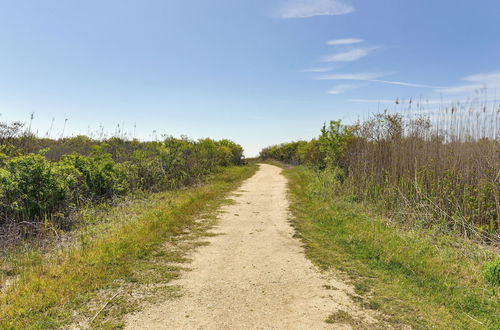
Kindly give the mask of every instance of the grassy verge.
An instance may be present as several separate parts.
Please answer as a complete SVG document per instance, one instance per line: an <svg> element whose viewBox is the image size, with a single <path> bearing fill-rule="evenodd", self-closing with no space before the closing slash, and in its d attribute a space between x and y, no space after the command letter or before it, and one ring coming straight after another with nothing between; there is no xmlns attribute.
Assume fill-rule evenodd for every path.
<svg viewBox="0 0 500 330"><path fill-rule="evenodd" d="M500 329L500 288L485 282L483 274L483 264L497 257L494 252L465 240L449 237L430 231L417 231L388 224L387 219L370 213L368 208L333 195L335 180L302 167L296 167L283 171L289 179L290 194L294 216L294 225L305 243L307 256L323 269L336 270L351 280L357 293L364 297L359 302L366 307L382 310L392 324L408 324L415 328L464 329Z"/></svg>
<svg viewBox="0 0 500 330"><path fill-rule="evenodd" d="M155 279L166 282L177 275L179 269L167 264L173 261L182 261L182 253L165 249L163 244L189 234L192 230L200 230L199 217L207 212L216 210L225 200L225 195L256 171L256 165L250 166L226 168L223 172L212 177L205 185L182 190L151 195L144 201L114 210L115 215L111 217L111 221L103 225L82 230L77 243L48 255L37 252L24 253L13 261L15 271L19 274L14 284L0 294L0 329L38 329L57 328L74 321L79 311L88 316L93 326L104 328L114 328L120 326L119 322L102 322L101 303L93 307L97 312L87 310L89 303L100 294L105 293L105 307L112 301L122 309L120 313L125 313L132 306L125 304L120 304L118 300L126 301L127 297L116 297L120 287L127 283L154 283Z"/></svg>

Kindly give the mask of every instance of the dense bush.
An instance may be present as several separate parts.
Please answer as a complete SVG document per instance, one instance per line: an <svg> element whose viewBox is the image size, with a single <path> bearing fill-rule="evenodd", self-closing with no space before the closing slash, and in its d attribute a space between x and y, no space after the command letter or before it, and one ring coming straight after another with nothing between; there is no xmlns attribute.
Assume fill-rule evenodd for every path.
<svg viewBox="0 0 500 330"><path fill-rule="evenodd" d="M294 165L302 163L301 155L298 150L303 150L304 146L308 144L306 141L296 141L298 142L283 143L279 145L271 146L263 149L260 153L260 159L273 159Z"/></svg>
<svg viewBox="0 0 500 330"><path fill-rule="evenodd" d="M32 218L39 218L41 215L53 213L59 209L67 198L69 187L67 183L63 178L55 165L49 162L42 155L27 155L25 156L15 157L6 161L4 167L0 169L0 198L1 202L0 209L4 220L9 217L26 220Z"/></svg>
<svg viewBox="0 0 500 330"><path fill-rule="evenodd" d="M331 121L328 126L324 125L321 130L321 133L318 139L313 139L309 141L297 141L268 147L263 149L260 153L260 159L273 159L290 164L295 165L304 164L322 169L329 167L337 167L341 164L348 145L353 140L352 128L342 125L340 121Z"/></svg>
<svg viewBox="0 0 500 330"><path fill-rule="evenodd" d="M127 181L125 168L120 164L117 163L112 159L110 154L102 153L98 153L92 156L83 156L76 153L64 156L61 161L54 164L61 170L59 171L63 176L63 180L70 186L72 193L76 198L83 197L93 200L106 199L122 193L127 189Z"/></svg>
<svg viewBox="0 0 500 330"><path fill-rule="evenodd" d="M0 224L25 222L39 222L57 219L66 218L71 209L90 202L105 201L117 196L136 191L160 191L197 183L223 166L240 165L243 161L243 149L232 141L226 140L217 141L209 139L195 141L184 138L179 139L170 137L161 142L140 142L136 140L131 141L115 138L99 141L83 136L59 140L39 139L31 135L22 133L22 125L17 123L10 125L0 124Z"/></svg>

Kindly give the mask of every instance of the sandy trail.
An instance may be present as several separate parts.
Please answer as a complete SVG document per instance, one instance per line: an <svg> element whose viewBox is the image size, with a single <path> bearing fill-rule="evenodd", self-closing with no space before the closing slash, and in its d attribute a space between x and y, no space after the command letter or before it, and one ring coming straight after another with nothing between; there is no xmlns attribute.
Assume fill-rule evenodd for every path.
<svg viewBox="0 0 500 330"><path fill-rule="evenodd" d="M234 196L234 204L223 207L215 232L224 234L208 238L210 244L197 249L193 254L192 270L184 273L176 283L182 285L183 297L147 307L144 311L127 316L126 323L127 329L312 329L351 328L346 324L329 324L324 320L334 312L342 310L368 324L376 322L369 313L355 306L346 293L353 290L345 284L320 274L305 257L300 242L292 237L293 230L288 221L288 203L286 197L286 179L280 174L281 168L263 164L255 175L244 183Z"/></svg>

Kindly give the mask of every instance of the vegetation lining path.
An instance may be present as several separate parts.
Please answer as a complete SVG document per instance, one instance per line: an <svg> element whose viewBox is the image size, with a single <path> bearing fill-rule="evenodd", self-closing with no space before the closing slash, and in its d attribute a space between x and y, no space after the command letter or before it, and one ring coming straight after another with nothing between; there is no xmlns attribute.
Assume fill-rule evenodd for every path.
<svg viewBox="0 0 500 330"><path fill-rule="evenodd" d="M220 173L210 177L204 185L148 195L142 200L131 200L129 205L120 205L109 210L109 214L101 224L90 225L75 233L74 237L81 236L74 245L54 252L34 251L11 257L12 268L19 274L14 284L0 292L0 329L63 329L68 323L77 322L76 328L121 328L121 314L135 308L134 292L137 286L142 289L140 297L148 298L150 294L145 288L155 292L176 276L178 267L169 267L168 262L183 260L179 252L165 251L163 247L165 242L182 239L190 231L199 232L205 224L197 221L224 203L226 194L237 188L241 181L254 173L255 166L236 166L223 169Z"/></svg>
<svg viewBox="0 0 500 330"><path fill-rule="evenodd" d="M293 238L294 231L288 221L288 203L286 197L287 182L277 166L261 165L260 170L251 178L247 180L234 196L235 204L223 207L217 232L222 233L208 239L210 244L197 250L192 257L192 271L185 273L177 283L182 286L183 297L148 307L142 312L128 316L127 329L300 329L345 328L374 325L376 313L356 307L349 296L355 292L345 284L321 275L305 257L300 242Z"/></svg>
<svg viewBox="0 0 500 330"><path fill-rule="evenodd" d="M288 177L294 224L304 243L307 257L316 265L326 271L332 270L341 271L339 275L355 286L358 304L384 312L384 319L397 328L404 325L419 329L500 329L500 293L497 284L490 283L483 275L484 264L491 265L491 277L495 276L498 255L495 249L430 228L424 229L409 228L390 221L385 217L378 215L371 205L352 201L352 197L339 194L339 182L334 172L325 171L319 172L299 165L283 172Z"/></svg>

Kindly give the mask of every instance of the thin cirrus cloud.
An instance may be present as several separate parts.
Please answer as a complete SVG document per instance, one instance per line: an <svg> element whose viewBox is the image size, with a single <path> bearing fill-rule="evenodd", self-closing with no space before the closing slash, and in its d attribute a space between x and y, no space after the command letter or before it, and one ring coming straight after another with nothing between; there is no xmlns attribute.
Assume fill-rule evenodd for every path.
<svg viewBox="0 0 500 330"><path fill-rule="evenodd" d="M335 68L329 67L316 67L312 68L306 69L300 71L300 72L311 73L323 73L328 72L333 70Z"/></svg>
<svg viewBox="0 0 500 330"><path fill-rule="evenodd" d="M360 43L364 42L364 40L362 39L352 38L349 38L345 39L340 39L330 40L326 42L326 44L331 46L348 45Z"/></svg>
<svg viewBox="0 0 500 330"><path fill-rule="evenodd" d="M375 103L386 104L386 103L390 104L391 103L395 103L395 100L387 99L350 99L347 101L357 103Z"/></svg>
<svg viewBox="0 0 500 330"><path fill-rule="evenodd" d="M355 89L361 87L361 85L343 84L339 85L338 85L327 91L327 94L336 95L342 94L343 93L349 90Z"/></svg>
<svg viewBox="0 0 500 330"><path fill-rule="evenodd" d="M368 80L372 82L382 83L386 84L403 86L408 87L425 88L434 89L439 88L441 87L423 84L412 83L396 81L391 81L376 79L371 79L373 80Z"/></svg>
<svg viewBox="0 0 500 330"><path fill-rule="evenodd" d="M354 48L349 50L341 52L335 54L322 57L321 61L326 62L350 62L355 61L367 56L368 55L372 52L373 48Z"/></svg>
<svg viewBox="0 0 500 330"><path fill-rule="evenodd" d="M461 105L462 107L465 105L471 105L476 104L477 100L472 99L468 98L464 99L456 98L449 98L445 99L441 98L429 98L416 100L414 99L403 100L399 99L361 99L358 98L354 99L348 99L349 102L358 103L390 104L394 104L405 107L410 104L415 103L420 106L425 106L426 108L419 108L419 114L434 113L436 110L441 111L446 111L448 106L456 106ZM498 103L500 99L495 97L488 97L480 100L481 104L485 104Z"/></svg>
<svg viewBox="0 0 500 330"><path fill-rule="evenodd" d="M353 74L349 73L347 74L333 74L321 76L317 77L316 80L352 80L363 81L367 81L381 77L381 74L373 73L355 73Z"/></svg>
<svg viewBox="0 0 500 330"><path fill-rule="evenodd" d="M321 76L316 78L316 80L342 80L363 81L379 83L409 87L424 88L428 88L433 89L440 88L440 87L429 85L413 83L397 81L393 81L377 79L384 75L375 73L357 73L353 74L334 74Z"/></svg>
<svg viewBox="0 0 500 330"><path fill-rule="evenodd" d="M494 72L492 73L485 73L472 75L461 79L467 83L462 85L441 88L436 91L444 94L453 95L470 94L483 89L495 91L500 91L500 72Z"/></svg>
<svg viewBox="0 0 500 330"><path fill-rule="evenodd" d="M280 8L276 10L276 16L283 18L305 18L317 16L345 15L354 12L354 7L340 0L294 0L292 1L288 1Z"/></svg>

